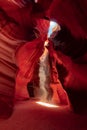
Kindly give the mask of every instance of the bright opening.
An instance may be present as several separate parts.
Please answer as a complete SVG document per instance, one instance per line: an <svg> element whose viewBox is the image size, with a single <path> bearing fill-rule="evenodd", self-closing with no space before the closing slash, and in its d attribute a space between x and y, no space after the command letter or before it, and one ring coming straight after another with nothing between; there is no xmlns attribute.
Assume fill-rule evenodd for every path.
<svg viewBox="0 0 87 130"><path fill-rule="evenodd" d="M57 23L53 21L50 21L50 24L48 34L48 39L50 37L53 32L57 32L57 31L61 30L60 25Z"/></svg>
<svg viewBox="0 0 87 130"><path fill-rule="evenodd" d="M35 0L35 3L38 3L38 0Z"/></svg>

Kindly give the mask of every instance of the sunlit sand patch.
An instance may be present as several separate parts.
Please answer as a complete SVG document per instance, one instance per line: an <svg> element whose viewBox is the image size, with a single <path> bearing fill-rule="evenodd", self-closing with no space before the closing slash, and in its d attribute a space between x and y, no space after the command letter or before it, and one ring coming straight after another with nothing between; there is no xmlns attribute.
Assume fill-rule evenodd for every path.
<svg viewBox="0 0 87 130"><path fill-rule="evenodd" d="M37 102L36 103L46 107L51 107L56 108L60 106L57 106L57 105L44 102L39 101Z"/></svg>

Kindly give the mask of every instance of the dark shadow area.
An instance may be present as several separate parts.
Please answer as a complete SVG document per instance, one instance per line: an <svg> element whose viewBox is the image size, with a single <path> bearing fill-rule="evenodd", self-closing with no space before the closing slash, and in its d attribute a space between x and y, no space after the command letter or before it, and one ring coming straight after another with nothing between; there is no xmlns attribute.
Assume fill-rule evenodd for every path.
<svg viewBox="0 0 87 130"><path fill-rule="evenodd" d="M56 64L57 69L59 78L59 79L61 82L63 86L65 79L68 75L68 71L66 67L62 64Z"/></svg>
<svg viewBox="0 0 87 130"><path fill-rule="evenodd" d="M1 99L3 97L6 98L5 96L1 95L0 96L1 98L0 99L0 119L7 119L12 115L13 111L13 106L11 102L10 104L7 102L3 100L7 100L5 99ZM9 100L9 99L8 98L8 100Z"/></svg>
<svg viewBox="0 0 87 130"><path fill-rule="evenodd" d="M27 84L27 89L30 97L34 97L34 89L33 84L34 83L30 82Z"/></svg>
<svg viewBox="0 0 87 130"><path fill-rule="evenodd" d="M73 108L74 112L78 114L87 114L87 91L83 90L76 90L69 88L71 89L66 89L67 93L68 93L69 99Z"/></svg>
<svg viewBox="0 0 87 130"><path fill-rule="evenodd" d="M54 48L55 50L59 50L66 55L72 57L70 58L75 59L84 55L87 51L87 40L85 39L83 39L79 38L79 39L74 37L71 33L69 29L64 26L62 26L60 31L58 33L54 39L51 40L54 42Z"/></svg>

